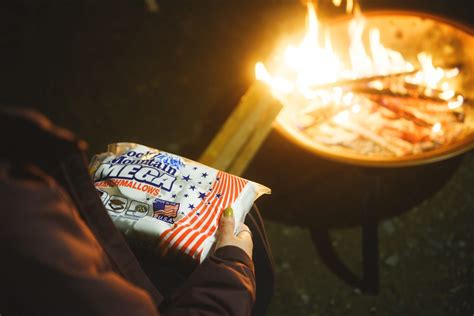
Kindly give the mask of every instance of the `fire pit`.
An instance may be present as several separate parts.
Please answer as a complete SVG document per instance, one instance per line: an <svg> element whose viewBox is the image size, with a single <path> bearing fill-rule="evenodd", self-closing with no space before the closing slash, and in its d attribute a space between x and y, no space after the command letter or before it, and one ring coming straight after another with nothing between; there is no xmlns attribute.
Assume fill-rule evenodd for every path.
<svg viewBox="0 0 474 316"><path fill-rule="evenodd" d="M414 165L442 160L471 149L474 143L473 107L470 101L473 97L474 63L469 54L474 47L474 35L466 28L440 18L412 12L372 12L362 15L356 10L355 17L338 19L324 29L318 23L313 3L308 3L308 25L306 33L301 42L296 44L284 44L265 65L261 63L256 66L257 78L269 85L274 96L285 105L276 122L277 129L292 141L320 156L348 163L368 166L389 167Z"/></svg>
<svg viewBox="0 0 474 316"><path fill-rule="evenodd" d="M474 62L470 55L474 48L474 33L467 28L441 18L420 13L395 11L373 12L362 15L356 2L346 1L351 17L339 18L324 26L319 24L314 4L309 1L307 30L298 39L292 38L284 42L267 63L256 63L256 78L270 88L272 97L259 83L252 85L213 141L201 157L200 161L237 174L243 171L264 140L274 120L276 128L288 140L316 156L353 166L347 177L362 175L367 180L351 189L351 196L362 197L361 205L353 204L353 209L361 209L363 277L359 278L341 261L332 246L328 229L311 227L311 234L322 259L330 269L350 284L368 293L377 293L379 289L378 266L378 221L381 217L378 211L384 208L380 200L388 198L381 193L385 181L413 187L414 175L432 176L434 169L447 170L445 166L429 164L453 157L469 150L474 146L474 79ZM329 189L326 182L324 188L330 200L325 206L338 204L338 199L347 200L349 196L341 193L342 182ZM300 188L288 188L288 181L278 182L271 186L288 197L299 196ZM309 172L307 166L290 173L302 175ZM264 162L268 170L278 170L278 166L270 167L275 159ZM299 219L309 223L314 222L305 214L298 214ZM407 179L395 179L388 169ZM318 207L322 208L325 202L318 198ZM402 171L387 167L406 167ZM279 205L288 213L289 206ZM284 161L284 165L291 166L293 162ZM444 171L443 180L450 175ZM335 5L340 5L341 1L334 0ZM280 200L294 200L286 197Z"/></svg>
<svg viewBox="0 0 474 316"><path fill-rule="evenodd" d="M392 11L361 14L356 3L351 9L352 17L333 20L324 30L318 22L314 5L309 1L307 31L300 42L284 43L267 62L256 64L257 79L266 83L274 96L284 105L274 125L287 139L317 156L344 163L368 168L360 168L368 179L362 210L362 238L363 278L359 278L342 262L334 249L327 229L312 229L311 234L322 259L330 269L350 284L372 294L379 293L378 264L378 235L377 231L383 178L381 168L415 166L444 160L470 150L474 144L474 106L471 101L474 95L474 63L470 55L474 47L474 33L467 28L446 20L421 13Z"/></svg>

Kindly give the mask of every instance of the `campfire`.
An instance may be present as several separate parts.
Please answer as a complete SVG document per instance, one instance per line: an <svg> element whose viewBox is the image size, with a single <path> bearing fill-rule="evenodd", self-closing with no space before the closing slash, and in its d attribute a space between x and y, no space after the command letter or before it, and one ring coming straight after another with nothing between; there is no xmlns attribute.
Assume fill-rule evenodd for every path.
<svg viewBox="0 0 474 316"><path fill-rule="evenodd" d="M471 107L466 90L470 78L462 73L470 67L463 64L462 47L452 39L448 41L426 36L427 29L436 33L435 25L442 31L451 30L449 35L472 42L472 35L447 24L413 15L363 16L357 2L347 1L347 10L351 15L351 19L341 19L329 25L323 25L318 20L315 3L307 2L307 28L302 38L284 43L266 63L258 62L255 67L257 79L268 85L274 97L284 105L277 119L278 128L305 147L328 156L347 156L357 159L380 161L398 159L407 160L446 148L472 137ZM336 6L342 2L334 0Z"/></svg>
<svg viewBox="0 0 474 316"><path fill-rule="evenodd" d="M358 2L334 0L335 5L346 4L348 15L322 23L318 21L316 4L308 1L306 31L284 40L266 62L258 62L255 67L256 80L243 96L235 109L200 158L201 162L235 174L241 174L255 155L273 125L291 141L319 156L347 163L365 166L390 167L416 165L442 160L466 152L474 146L474 106L471 101L474 97L474 62L470 56L474 46L474 31L456 23L422 13L391 11L362 13Z"/></svg>
<svg viewBox="0 0 474 316"><path fill-rule="evenodd" d="M474 32L468 28L446 20L421 13L392 11L361 13L358 3L352 0L332 0L335 5L346 4L349 17L338 18L324 24L319 23L314 2L307 2L307 28L303 35L296 34L282 43L265 63L257 63L255 69L257 81L252 84L200 158L201 162L235 174L242 174L265 139L273 125L291 141L319 156L346 163L362 166L355 174L364 171L364 195L362 209L362 239L363 269L362 278L358 278L340 259L332 246L328 231L310 230L321 252L323 261L344 280L368 293L377 293L379 286L378 224L380 203L385 200L382 194L382 168L412 166L444 160L474 148L474 112L470 99L474 99L474 62L471 56L474 49ZM278 180L285 189L293 179ZM410 168L406 174L412 175L415 169ZM382 167L375 171L367 167ZM287 213L297 212L296 208Z"/></svg>

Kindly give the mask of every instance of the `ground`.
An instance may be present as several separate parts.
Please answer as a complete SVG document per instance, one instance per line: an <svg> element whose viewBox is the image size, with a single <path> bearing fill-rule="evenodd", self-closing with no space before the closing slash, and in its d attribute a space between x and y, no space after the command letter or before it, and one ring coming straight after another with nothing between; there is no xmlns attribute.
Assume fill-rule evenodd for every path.
<svg viewBox="0 0 474 316"><path fill-rule="evenodd" d="M159 12L150 12L141 0L97 1L8 0L0 6L1 48L0 103L9 105L35 107L51 117L53 121L74 131L90 143L90 154L105 150L107 142L133 141L197 159L253 79L253 65L267 56L280 35L299 27L304 16L304 9L297 0L211 1L158 1ZM408 172L430 175L410 180L413 186L403 186L397 177L404 172L396 170L384 197L397 205L397 211L388 213L380 206L380 252L381 290L378 296L363 295L360 290L349 286L332 274L319 258L310 238L310 227L330 228L334 246L346 262L357 272L361 269L357 202L367 189L363 184L349 192L347 186L360 176L358 169L325 162L294 147L273 131L245 176L271 186L275 192L260 201L276 263L278 284L268 315L471 315L474 311L474 194L474 153L468 153L457 160L425 170L413 169ZM431 1L428 8L425 1L368 1L361 1L364 8L387 8L422 9L473 24L468 1ZM335 203L317 198L330 190L343 196L329 196ZM339 199L355 207L342 207ZM329 183L327 175L338 180ZM426 192L419 188L430 187Z"/></svg>

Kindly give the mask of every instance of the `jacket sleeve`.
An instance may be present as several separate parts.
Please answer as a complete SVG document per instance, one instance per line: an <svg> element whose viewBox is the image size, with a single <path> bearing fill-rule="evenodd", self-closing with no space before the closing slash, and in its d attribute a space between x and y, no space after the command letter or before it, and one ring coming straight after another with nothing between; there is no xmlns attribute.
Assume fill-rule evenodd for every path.
<svg viewBox="0 0 474 316"><path fill-rule="evenodd" d="M185 284L171 299L161 306L160 310L164 316L178 315L250 315L255 298L255 294L256 286L253 262L242 249L234 246L227 246L219 249L211 256L210 256L193 272L188 280Z"/></svg>

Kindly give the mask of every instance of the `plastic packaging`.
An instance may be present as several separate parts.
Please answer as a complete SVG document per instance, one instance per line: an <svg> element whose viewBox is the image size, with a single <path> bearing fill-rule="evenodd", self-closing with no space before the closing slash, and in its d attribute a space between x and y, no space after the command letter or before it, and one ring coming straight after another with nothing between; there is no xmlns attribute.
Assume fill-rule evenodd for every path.
<svg viewBox="0 0 474 316"><path fill-rule="evenodd" d="M205 259L215 240L215 235L222 212L228 205L233 208L236 225L235 232L239 231L244 220L254 201L261 195L270 193L270 189L251 181L215 169L182 157L142 145L131 143L116 143L108 146L108 152L95 156L90 165L90 171L103 203L116 226L129 238L136 238L153 243L163 254L170 250L176 250L200 261Z"/></svg>

